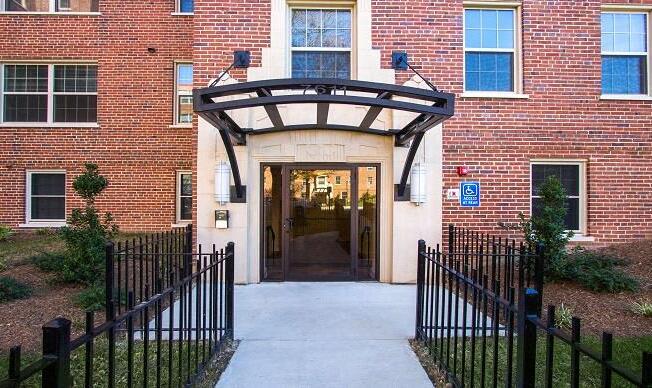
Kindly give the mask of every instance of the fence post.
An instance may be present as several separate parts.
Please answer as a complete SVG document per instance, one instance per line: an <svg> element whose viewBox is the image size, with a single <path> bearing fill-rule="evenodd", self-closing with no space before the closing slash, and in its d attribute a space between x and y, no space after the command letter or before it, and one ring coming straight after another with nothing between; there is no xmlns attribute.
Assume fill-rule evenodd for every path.
<svg viewBox="0 0 652 388"><path fill-rule="evenodd" d="M453 224L449 224L448 227L448 253L453 253L454 251L453 246L454 248L455 240L455 228Z"/></svg>
<svg viewBox="0 0 652 388"><path fill-rule="evenodd" d="M234 242L229 242L226 247L225 256L226 261L225 292L225 307L226 323L225 332L226 336L232 340L234 335L234 263L235 259L234 250Z"/></svg>
<svg viewBox="0 0 652 388"><path fill-rule="evenodd" d="M644 387L648 387L652 386L652 352L643 352L642 359L642 384Z"/></svg>
<svg viewBox="0 0 652 388"><path fill-rule="evenodd" d="M70 376L70 337L71 321L64 318L57 318L45 324L42 328L43 334L43 357L55 360L54 362L42 370L42 387L46 388L59 388L70 387L72 383Z"/></svg>
<svg viewBox="0 0 652 388"><path fill-rule="evenodd" d="M107 312L107 320L109 320L108 311L109 310L108 306L113 303L114 297L113 292L114 294L114 243L110 241L105 244L105 309Z"/></svg>
<svg viewBox="0 0 652 388"><path fill-rule="evenodd" d="M417 269L417 281L416 311L415 332L415 339L420 340L420 329L423 323L423 306L425 271L425 260L426 244L424 240L420 239L418 242Z"/></svg>
<svg viewBox="0 0 652 388"><path fill-rule="evenodd" d="M541 302L539 292L532 288L526 288L518 302L518 323L517 327L518 339L517 369L518 383L518 388L535 388L536 351L536 345L537 339L536 326L529 318L539 316Z"/></svg>
<svg viewBox="0 0 652 388"><path fill-rule="evenodd" d="M182 278L184 278L192 273L191 265L192 261L193 245L193 239L192 224L187 224L185 232L185 258L183 274Z"/></svg>

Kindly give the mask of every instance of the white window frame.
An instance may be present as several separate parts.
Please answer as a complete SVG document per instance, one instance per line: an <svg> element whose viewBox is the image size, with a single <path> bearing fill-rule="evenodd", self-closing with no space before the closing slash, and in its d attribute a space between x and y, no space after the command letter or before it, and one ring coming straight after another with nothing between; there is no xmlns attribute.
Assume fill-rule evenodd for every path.
<svg viewBox="0 0 652 388"><path fill-rule="evenodd" d="M191 12L182 12L181 9L181 0L175 0L175 9L173 13L171 14L176 15L182 16L187 15L194 15L194 6L197 5L193 3L193 11Z"/></svg>
<svg viewBox="0 0 652 388"><path fill-rule="evenodd" d="M54 67L66 65L75 66L95 66L98 70L98 79L99 77L99 68L97 63L91 62L60 62L54 63L32 62L6 62L0 63L0 127L98 127L98 121L92 122L58 122L54 121L54 95L98 95L97 88L95 92L54 92ZM43 95L47 94L47 121L43 122L4 122L4 98L5 94L15 95L20 94L32 95L39 94ZM47 92L4 92L4 82L5 66L9 65L42 66L48 66ZM99 103L97 106L98 117L99 119Z"/></svg>
<svg viewBox="0 0 652 388"><path fill-rule="evenodd" d="M192 222L192 219L184 220L181 219L181 198L189 196L181 196L181 189L182 175L192 175L192 171L186 170L181 170L177 171L176 178L176 189L175 193L176 209L176 217L175 217L177 225L188 224ZM189 197L192 198L192 193Z"/></svg>
<svg viewBox="0 0 652 388"><path fill-rule="evenodd" d="M65 15L100 15L100 11L68 11L72 8L59 8L58 5L59 0L49 0L48 5L48 11L10 11L6 10L6 4L8 0L0 0L0 14L42 14Z"/></svg>
<svg viewBox="0 0 652 388"><path fill-rule="evenodd" d="M532 183L533 165L575 165L579 167L579 195L575 196L568 196L568 198L579 198L579 229L571 231L577 235L582 236L586 236L588 232L587 227L587 205L588 201L587 182L587 164L586 160L570 159L535 159L530 162L529 184L530 188L529 191L530 217L533 213L533 198L539 198L539 196L532 195Z"/></svg>
<svg viewBox="0 0 652 388"><path fill-rule="evenodd" d="M486 1L464 1L464 5L462 17L462 29L463 35L462 39L463 51L462 62L463 80L463 92L460 97L516 98L525 99L530 97L523 93L522 45L522 4L519 2L502 2L498 3L485 0ZM466 10L508 10L513 11L514 17L514 47L510 49L500 48L466 48ZM513 57L512 91L467 91L466 86L466 52L477 52L512 53Z"/></svg>
<svg viewBox="0 0 652 388"><path fill-rule="evenodd" d="M32 191L32 175L37 174L64 174L64 195L40 196L41 197L63 197L65 205L64 210L64 215L67 214L67 204L66 198L67 192L65 183L67 178L65 170L53 169L44 170L42 169L26 170L25 204L25 224L19 225L22 227L58 227L66 225L66 219L31 219Z"/></svg>
<svg viewBox="0 0 652 388"><path fill-rule="evenodd" d="M600 44L601 51L600 54L601 64L603 56L646 56L646 76L647 86L646 84L647 94L603 94L600 86L601 99L636 100L648 100L652 99L652 49L652 28L651 24L652 12L652 6L609 5L604 5L601 10L600 17L604 14L641 14L646 15L647 38L646 43L647 52L608 52L602 51L602 44Z"/></svg>
<svg viewBox="0 0 652 388"><path fill-rule="evenodd" d="M184 127L192 127L192 116L190 122L186 123L179 120L179 105L180 101L179 97L193 97L191 92L187 94L186 93L180 94L181 92L178 87L178 81L179 67L185 65L189 65L193 66L193 75L194 73L194 66L192 61L175 61L174 66L174 77L173 116L173 126Z"/></svg>
<svg viewBox="0 0 652 388"><path fill-rule="evenodd" d="M355 26L356 17L354 3L348 4L344 4L336 3L331 5L326 2L322 3L306 4L300 3L295 5L291 4L288 9L287 26L287 43L289 48L287 62L287 71L288 78L292 78L292 57L294 51L331 52L349 52L350 64L350 73L349 75L351 80L356 79L355 64L356 41L355 36L356 29ZM351 25L350 27L351 41L350 47L346 48L338 47L293 47L292 42L292 12L295 10L349 10L351 14Z"/></svg>

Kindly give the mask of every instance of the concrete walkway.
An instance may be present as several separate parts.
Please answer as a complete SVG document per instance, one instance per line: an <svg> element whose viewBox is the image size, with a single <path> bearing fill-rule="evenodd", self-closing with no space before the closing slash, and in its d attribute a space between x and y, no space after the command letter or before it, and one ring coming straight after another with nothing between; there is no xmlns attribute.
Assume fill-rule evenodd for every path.
<svg viewBox="0 0 652 388"><path fill-rule="evenodd" d="M392 285L377 283L287 283L266 283L236 287L235 336L242 342L216 387L282 387L286 388L299 387L375 387L433 387L408 343L408 339L414 335L414 304L416 287L412 285Z"/></svg>

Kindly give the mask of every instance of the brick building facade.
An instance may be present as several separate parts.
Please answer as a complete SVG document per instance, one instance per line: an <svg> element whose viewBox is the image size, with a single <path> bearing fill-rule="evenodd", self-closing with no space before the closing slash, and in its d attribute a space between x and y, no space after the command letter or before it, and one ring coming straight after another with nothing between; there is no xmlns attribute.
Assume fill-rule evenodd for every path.
<svg viewBox="0 0 652 388"><path fill-rule="evenodd" d="M652 0L568 1L517 0L331 1L232 0L220 2L195 0L193 13L186 12L189 1L124 2L101 0L97 12L88 4L90 12L64 12L56 9L58 2L52 0L48 12L0 12L0 63L5 64L89 64L97 66L97 122L87 124L41 123L37 125L0 122L0 173L2 201L0 223L14 227L27 226L27 172L34 170L66 170L66 209L79 205L69 186L85 161L95 161L112 183L98 205L114 214L123 230L163 230L178 222L179 171L192 172L193 220L197 225L208 224L215 206L203 206L201 196L208 192L201 148L205 138L196 117L191 125L179 123L175 76L178 63L193 63L193 86L204 87L232 62L234 49L251 51L251 68L230 70L229 83L292 76L290 9L351 9L351 78L390 80L399 85L416 82L411 71L392 69L391 52L407 51L410 63L441 90L456 94L456 114L441 127L441 144L433 142L442 156L436 179L442 181L434 198L439 238L443 224L453 223L485 231L504 233L497 223L516 223L520 212L531 213L533 175L567 169L570 185L578 187L573 196L577 239L602 244L652 237L652 115L652 98L650 92L650 23ZM500 88L500 69L496 70L497 87L489 91L472 85L471 54L491 53L490 36L477 47L469 40L475 23L469 10L478 10L477 17L495 17L481 11L512 11L512 44L495 51L497 62L505 52L510 59L509 90ZM618 77L605 81L606 64L636 54L639 68L628 68L630 82L640 89L613 93L608 88L618 87ZM463 208L446 194L464 181L480 181L483 200L479 208ZM627 49L605 44L605 39L628 39ZM626 38L616 15L630 15ZM468 176L457 176L457 166L468 166ZM498 40L508 29L498 23ZM488 27L479 23L478 33L483 35ZM388 210L389 217L398 217L396 208ZM199 236L216 236L200 230Z"/></svg>

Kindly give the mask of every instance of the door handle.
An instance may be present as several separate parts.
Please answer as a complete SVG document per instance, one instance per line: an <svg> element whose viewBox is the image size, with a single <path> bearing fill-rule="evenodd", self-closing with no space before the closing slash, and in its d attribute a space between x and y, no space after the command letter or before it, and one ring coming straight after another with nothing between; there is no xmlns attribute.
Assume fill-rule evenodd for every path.
<svg viewBox="0 0 652 388"><path fill-rule="evenodd" d="M293 228L293 224L294 222L293 218L286 218L283 224L283 226L284 230L289 231Z"/></svg>

